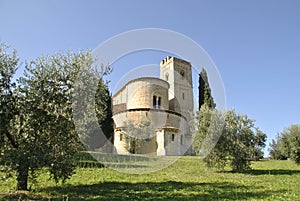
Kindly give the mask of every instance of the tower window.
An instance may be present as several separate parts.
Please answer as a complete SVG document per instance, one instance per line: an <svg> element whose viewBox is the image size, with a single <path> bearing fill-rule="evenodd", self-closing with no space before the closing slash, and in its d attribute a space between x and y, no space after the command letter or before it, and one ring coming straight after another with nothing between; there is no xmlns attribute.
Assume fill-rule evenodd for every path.
<svg viewBox="0 0 300 201"><path fill-rule="evenodd" d="M183 79L185 74L184 75L184 71L181 71L180 74L182 79Z"/></svg>
<svg viewBox="0 0 300 201"><path fill-rule="evenodd" d="M172 143L175 139L175 134L172 134L171 137Z"/></svg>
<svg viewBox="0 0 300 201"><path fill-rule="evenodd" d="M185 94L183 92L182 95L183 101L185 98Z"/></svg>
<svg viewBox="0 0 300 201"><path fill-rule="evenodd" d="M181 145L183 145L183 135L181 135L180 142Z"/></svg>
<svg viewBox="0 0 300 201"><path fill-rule="evenodd" d="M166 81L170 80L169 79L169 75L170 74L166 73L165 78Z"/></svg>
<svg viewBox="0 0 300 201"><path fill-rule="evenodd" d="M120 141L124 140L123 139L123 134L120 134Z"/></svg>

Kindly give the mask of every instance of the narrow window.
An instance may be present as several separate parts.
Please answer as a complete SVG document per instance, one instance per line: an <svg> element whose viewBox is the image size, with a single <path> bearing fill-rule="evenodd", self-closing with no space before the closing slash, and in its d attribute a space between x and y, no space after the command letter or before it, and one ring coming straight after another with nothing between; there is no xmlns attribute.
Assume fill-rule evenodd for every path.
<svg viewBox="0 0 300 201"><path fill-rule="evenodd" d="M183 92L182 95L183 101L185 97L185 94Z"/></svg>
<svg viewBox="0 0 300 201"><path fill-rule="evenodd" d="M167 72L165 76L166 81L170 80L169 79L169 74Z"/></svg>
<svg viewBox="0 0 300 201"><path fill-rule="evenodd" d="M155 96L153 96L153 106L155 109L156 105L156 101L157 97Z"/></svg>
<svg viewBox="0 0 300 201"><path fill-rule="evenodd" d="M158 103L157 104L159 109L161 106L161 97L158 98Z"/></svg>
<svg viewBox="0 0 300 201"><path fill-rule="evenodd" d="M175 139L175 135L173 133L171 137L172 141L176 140Z"/></svg>
<svg viewBox="0 0 300 201"><path fill-rule="evenodd" d="M120 134L120 141L124 140L123 139L123 134Z"/></svg>
<svg viewBox="0 0 300 201"><path fill-rule="evenodd" d="M181 71L180 73L182 80L184 77L184 71Z"/></svg>
<svg viewBox="0 0 300 201"><path fill-rule="evenodd" d="M180 142L181 145L183 145L183 135L181 135Z"/></svg>

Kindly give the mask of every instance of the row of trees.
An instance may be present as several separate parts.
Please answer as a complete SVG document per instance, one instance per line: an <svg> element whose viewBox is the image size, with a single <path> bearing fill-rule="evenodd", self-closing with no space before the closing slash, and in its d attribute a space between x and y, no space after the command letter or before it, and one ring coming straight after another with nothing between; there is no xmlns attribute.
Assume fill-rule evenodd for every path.
<svg viewBox="0 0 300 201"><path fill-rule="evenodd" d="M298 124L292 124L292 125L285 129L277 135L276 139L273 139L271 143L270 142L270 147L269 151L270 155L273 159L279 160L288 159L288 158L294 161L298 164L300 164L300 125Z"/></svg>
<svg viewBox="0 0 300 201"><path fill-rule="evenodd" d="M91 52L81 52L77 54L72 53L43 56L29 62L25 62L24 66L25 70L18 80L14 81L14 77L21 64L15 50L9 53L7 46L0 44L0 147L1 148L0 159L1 170L7 173L12 172L16 172L17 180L17 190L28 190L28 176L35 177L36 170L42 168L48 169L52 177L56 182L60 181L64 181L74 173L75 169L75 164L73 160L73 155L86 146L79 138L74 125L72 104L77 76L82 76L82 80L95 79L100 78L104 75L109 72L109 68L102 66L100 72L94 70ZM103 129L110 133L112 128L110 102L110 95L107 86L102 79L99 80L96 96L100 99L96 104L96 112L99 122L103 125ZM89 90L84 84L80 83L76 86L83 91ZM86 73L78 74L82 68L86 69ZM84 114L83 118L87 117L90 114Z"/></svg>

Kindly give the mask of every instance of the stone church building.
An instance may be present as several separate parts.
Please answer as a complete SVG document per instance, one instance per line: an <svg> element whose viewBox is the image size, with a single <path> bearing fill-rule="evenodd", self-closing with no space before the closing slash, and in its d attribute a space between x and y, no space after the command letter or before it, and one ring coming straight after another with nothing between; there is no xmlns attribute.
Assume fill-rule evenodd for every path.
<svg viewBox="0 0 300 201"><path fill-rule="evenodd" d="M189 128L190 112L194 110L191 63L174 57L169 56L160 62L160 78L148 77L142 77L130 81L117 92L113 96L113 117L115 126L114 137L114 143L117 153L122 154L129 154L128 143L128 136L140 139L135 142L140 144L136 148L135 153L140 154L167 155L176 155L191 154L192 135ZM127 128L130 122L133 125L139 125L143 122L150 122L152 130L146 137L142 133L133 135Z"/></svg>

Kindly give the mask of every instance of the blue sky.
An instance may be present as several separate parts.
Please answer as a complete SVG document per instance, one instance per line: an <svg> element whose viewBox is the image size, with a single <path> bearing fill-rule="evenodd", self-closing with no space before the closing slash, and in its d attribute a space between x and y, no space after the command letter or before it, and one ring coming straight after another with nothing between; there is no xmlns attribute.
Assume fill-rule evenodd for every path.
<svg viewBox="0 0 300 201"><path fill-rule="evenodd" d="M268 135L269 141L280 131L292 123L300 123L300 95L299 91L300 81L300 48L300 2L296 0L264 0L210 1L192 0L188 1L178 0L164 0L140 1L142 0L60 1L56 0L50 1L26 0L28 1L0 0L0 41L4 42L17 50L22 61L32 59L41 55L50 54L60 51L92 50L109 38L117 34L134 29L151 28L169 29L184 34L192 39L204 48L214 61L222 78L226 92L227 109L235 108L238 113L246 114L251 118L256 119L256 125ZM123 70L129 71L133 68L148 64L157 64L167 53L147 51L126 57L112 65L117 69L120 64ZM112 75L112 88L120 77L120 71L116 70Z"/></svg>

